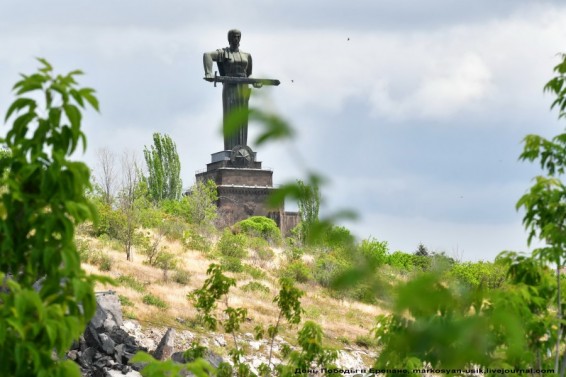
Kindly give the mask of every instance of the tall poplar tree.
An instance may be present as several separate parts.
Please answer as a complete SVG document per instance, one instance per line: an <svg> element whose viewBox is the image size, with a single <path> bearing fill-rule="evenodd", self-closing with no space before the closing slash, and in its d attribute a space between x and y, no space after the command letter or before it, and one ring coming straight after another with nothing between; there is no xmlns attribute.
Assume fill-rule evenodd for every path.
<svg viewBox="0 0 566 377"><path fill-rule="evenodd" d="M154 143L149 150L146 145L144 151L144 155L148 170L148 175L147 180L149 193L152 200L158 202L164 199L179 199L181 195L182 183L180 176L180 162L175 143L172 140L169 135L162 135L158 133L153 133L153 139Z"/></svg>

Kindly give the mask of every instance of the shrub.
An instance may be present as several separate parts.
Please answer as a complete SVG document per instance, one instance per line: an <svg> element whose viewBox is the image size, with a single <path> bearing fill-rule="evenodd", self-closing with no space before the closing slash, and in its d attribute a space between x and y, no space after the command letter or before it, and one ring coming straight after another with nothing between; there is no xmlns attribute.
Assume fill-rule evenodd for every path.
<svg viewBox="0 0 566 377"><path fill-rule="evenodd" d="M182 241L184 238L184 232L188 229L188 225L180 219L173 217L166 219L159 225L160 232L162 232L168 240L175 241L173 240L178 240Z"/></svg>
<svg viewBox="0 0 566 377"><path fill-rule="evenodd" d="M304 254L304 249L299 247L288 247L284 252L285 256L286 256L288 261L293 261L300 260Z"/></svg>
<svg viewBox="0 0 566 377"><path fill-rule="evenodd" d="M299 260L292 262L285 267L282 272L282 277L285 277L301 283L307 282L313 278L310 267L303 262Z"/></svg>
<svg viewBox="0 0 566 377"><path fill-rule="evenodd" d="M240 234L233 235L227 228L223 233L217 245L216 244L217 249L222 255L230 257L239 258L243 258L247 257L247 252L245 248L246 240L244 236Z"/></svg>
<svg viewBox="0 0 566 377"><path fill-rule="evenodd" d="M271 243L280 244L281 240L281 233L274 220L268 218L263 216L253 216L235 224L234 229L238 232L242 232L252 237L260 237Z"/></svg>
<svg viewBox="0 0 566 377"><path fill-rule="evenodd" d="M478 287L482 286L490 289L494 289L500 287L506 279L507 267L503 264L479 261L481 262L466 262L453 265L448 274L454 277L464 284L471 287Z"/></svg>
<svg viewBox="0 0 566 377"><path fill-rule="evenodd" d="M253 266L246 264L244 265L243 266L243 271L245 272L255 279L261 279L266 277L266 273L262 270Z"/></svg>
<svg viewBox="0 0 566 377"><path fill-rule="evenodd" d="M163 309L167 308L167 304L162 300L158 297L151 294L146 294L148 295L143 296L142 301L145 304L158 307L159 308Z"/></svg>
<svg viewBox="0 0 566 377"><path fill-rule="evenodd" d="M333 254L325 255L318 258L316 262L313 274L316 281L321 285L325 287L329 286L333 278L337 276L341 272L345 271L348 266L347 262L343 260L338 258Z"/></svg>
<svg viewBox="0 0 566 377"><path fill-rule="evenodd" d="M210 252L211 248L211 243L208 238L203 236L197 232L191 229L188 229L183 232L183 236L182 241L185 246L189 249L199 251L206 253Z"/></svg>
<svg viewBox="0 0 566 377"><path fill-rule="evenodd" d="M187 285L190 281L190 274L187 270L181 269L176 269L174 274L172 278L175 282L181 285Z"/></svg>
<svg viewBox="0 0 566 377"><path fill-rule="evenodd" d="M430 270L432 263L432 258L428 256L422 255L413 254L412 257L412 263L415 268L422 271L426 271Z"/></svg>
<svg viewBox="0 0 566 377"><path fill-rule="evenodd" d="M413 255L409 254L399 251L395 251L395 252L389 255L387 259L387 264L402 271L411 271L413 268Z"/></svg>
<svg viewBox="0 0 566 377"><path fill-rule="evenodd" d="M102 253L100 253L99 257L96 264L98 265L100 270L103 271L110 271L112 267L112 261L111 257L106 254Z"/></svg>
<svg viewBox="0 0 566 377"><path fill-rule="evenodd" d="M155 266L164 270L171 270L175 268L178 262L178 260L173 253L172 253L164 251L160 253L156 256L155 262Z"/></svg>
<svg viewBox="0 0 566 377"><path fill-rule="evenodd" d="M270 292L269 288L263 284L253 281L245 285L240 288L245 292L259 292L267 294L271 293Z"/></svg>
<svg viewBox="0 0 566 377"><path fill-rule="evenodd" d="M190 210L188 201L186 196L183 196L180 200L172 199L165 199L160 202L161 210L167 214L180 218L185 219L189 219L189 214Z"/></svg>
<svg viewBox="0 0 566 377"><path fill-rule="evenodd" d="M387 262L387 257L388 247L386 241L379 242L373 238L368 238L367 240L363 240L359 247L360 252L367 261L374 266L381 266Z"/></svg>
<svg viewBox="0 0 566 377"><path fill-rule="evenodd" d="M275 254L265 239L257 237L249 237L247 240L247 247L254 251L258 259L262 261L267 261L272 260Z"/></svg>
<svg viewBox="0 0 566 377"><path fill-rule="evenodd" d="M221 264L223 268L227 271L238 273L243 272L244 270L244 266L242 263L240 258L228 256L224 256L221 261Z"/></svg>
<svg viewBox="0 0 566 377"><path fill-rule="evenodd" d="M193 361L200 358L204 358L208 352L208 348L204 346L202 346L198 343L193 341L188 349L184 352L183 357L186 361Z"/></svg>
<svg viewBox="0 0 566 377"><path fill-rule="evenodd" d="M327 228L322 238L322 243L332 249L345 248L351 248L354 244L355 238L347 228L339 226L334 226Z"/></svg>

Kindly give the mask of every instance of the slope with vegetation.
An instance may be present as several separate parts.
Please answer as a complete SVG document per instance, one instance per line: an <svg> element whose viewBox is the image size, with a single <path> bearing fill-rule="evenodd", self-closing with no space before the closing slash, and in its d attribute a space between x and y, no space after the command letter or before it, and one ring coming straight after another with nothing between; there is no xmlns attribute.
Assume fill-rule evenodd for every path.
<svg viewBox="0 0 566 377"><path fill-rule="evenodd" d="M77 366L61 357L84 328L94 309L94 283L103 289L114 283L128 316L159 325L185 326L199 332L224 331L232 340L228 355L233 363L222 363L216 371L200 358L204 348L196 342L185 352L186 365L157 361L143 353L136 360L147 363L143 376L161 376L187 369L199 376L272 376L290 376L298 374L347 375L355 372L336 366L337 349L355 343L375 349L377 357L369 361L366 372L411 375L430 374L459 375L465 370L482 368L484 374L495 375L511 369L527 374L566 374L564 275L565 246L566 190L561 179L566 166L565 133L549 140L535 135L526 136L523 160L539 161L546 175L537 177L532 188L516 204L525 210L524 222L531 239L539 238L545 245L529 255L505 251L492 262L463 263L420 245L414 253L389 250L386 242L369 238L358 243L346 228L334 225L344 211L320 220L318 214L320 177L312 174L304 181L282 186L271 199L276 204L290 197L298 200L305 216L293 236L283 239L272 220L252 217L224 230L215 230L214 183L197 183L185 197L178 198L178 177L161 178L159 169L166 164L177 165L173 141L157 136L155 150L168 149L165 161L146 149L154 178L145 177L134 157L124 153L118 188L110 152L101 153L102 174L89 192L89 172L85 165L67 159L85 137L80 130L81 108L87 104L99 108L92 89L78 87L75 78L80 72L55 76L50 65L41 59L42 68L15 84L16 98L5 118L15 117L11 131L1 141L9 150L0 156L2 225L0 233L2 288L0 292L0 374L7 376L79 376ZM249 350L237 335L248 332L270 344L269 358L254 371L242 359ZM259 141L288 137L292 132L283 120L256 111L249 114L266 127ZM556 95L561 118L566 116L566 55L555 69L556 75L545 87ZM45 100L40 110L37 100L24 96L31 91L39 91ZM291 345L274 350L274 339L283 336Z"/></svg>

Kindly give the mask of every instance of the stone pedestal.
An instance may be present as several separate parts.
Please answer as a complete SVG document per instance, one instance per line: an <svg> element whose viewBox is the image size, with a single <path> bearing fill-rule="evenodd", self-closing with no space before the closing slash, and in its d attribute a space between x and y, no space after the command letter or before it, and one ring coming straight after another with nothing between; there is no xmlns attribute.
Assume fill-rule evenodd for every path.
<svg viewBox="0 0 566 377"><path fill-rule="evenodd" d="M274 219L284 235L298 223L298 214L285 212L284 207L278 208L270 208L266 203L269 196L275 189L273 185L273 171L269 169L262 169L262 163L256 160L256 153L253 151L253 158L243 164L232 157L232 151L223 151L212 154L212 158L205 171L197 172L196 177L197 181L204 181L213 180L218 187L218 199L217 203L220 221L220 226L230 226L239 221L252 216L264 216Z"/></svg>

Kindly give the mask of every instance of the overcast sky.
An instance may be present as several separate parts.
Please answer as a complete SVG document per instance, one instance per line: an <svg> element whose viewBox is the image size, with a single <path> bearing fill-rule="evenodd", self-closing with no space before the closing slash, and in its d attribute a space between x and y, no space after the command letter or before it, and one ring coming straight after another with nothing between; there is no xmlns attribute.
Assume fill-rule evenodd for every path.
<svg viewBox="0 0 566 377"><path fill-rule="evenodd" d="M84 124L89 150L79 157L96 170L96 151L105 146L120 154L125 150L137 151L141 160L144 145L151 145L153 132L169 134L175 141L181 158L184 187L193 185L195 171L205 168L211 153L221 150L221 89L203 81L202 53L227 46L226 32L233 27L242 30L241 49L253 55L255 76L281 79L280 87L258 89L251 103L279 113L297 130L295 142L254 147L264 165L273 169L276 185L305 176L305 171L316 170L328 178L329 183L322 188L327 213L348 207L359 213L358 221L346 224L360 239L370 237L388 241L391 249L413 252L421 241L428 248L467 260L490 260L503 250L527 251L526 238L515 204L538 172L535 166L518 161L524 135L533 133L551 136L564 127L548 109L553 98L541 90L558 61L557 53L566 51L566 2L546 0L244 0L240 1L144 0L0 0L0 112L4 114L13 97L10 89L20 73L32 73L38 65L33 57L45 57L60 73L79 68L86 72L80 83L97 89L102 113L87 112ZM257 132L251 124L251 139Z"/></svg>

